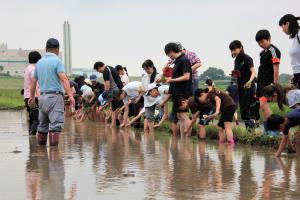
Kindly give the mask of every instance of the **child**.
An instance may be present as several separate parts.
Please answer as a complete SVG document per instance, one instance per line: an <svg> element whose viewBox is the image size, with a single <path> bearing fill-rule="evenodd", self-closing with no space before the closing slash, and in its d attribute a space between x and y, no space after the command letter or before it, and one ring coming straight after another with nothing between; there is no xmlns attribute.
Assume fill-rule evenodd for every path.
<svg viewBox="0 0 300 200"><path fill-rule="evenodd" d="M193 113L192 119L187 129L184 131L185 133L192 129L193 124L195 124L197 120L198 116L199 118L199 122L198 126L199 130L198 137L202 140L206 138L206 133L205 126L209 124L210 120L211 119L205 119L205 116L208 116L214 113L215 111L213 107L210 103L200 103L199 99L201 91L201 89L197 89L195 92L194 97L190 97L188 100L184 100L181 102L181 106L180 109L185 109L190 108L192 115Z"/></svg>
<svg viewBox="0 0 300 200"><path fill-rule="evenodd" d="M127 70L126 68L120 65L117 65L115 68L119 75L123 84L123 86L124 86L129 83L129 79L128 75Z"/></svg>
<svg viewBox="0 0 300 200"><path fill-rule="evenodd" d="M226 90L227 92L234 101L237 106L239 102L239 101L238 84L237 86L236 79L232 78L232 80L230 84L230 86L228 86ZM239 125L237 112L234 113L234 118L237 126L238 125Z"/></svg>
<svg viewBox="0 0 300 200"><path fill-rule="evenodd" d="M147 91L149 84L153 83L157 83L157 82L160 78L160 77L154 64L151 60L146 60L142 65L143 70L147 73L144 75L143 76L141 80L142 84L143 90ZM144 129L145 132L148 132L148 130L152 132L153 132L154 126L154 116L152 115L152 111L151 107L155 104L156 99L148 95L144 95L144 102L145 112Z"/></svg>
<svg viewBox="0 0 300 200"><path fill-rule="evenodd" d="M257 32L256 36L256 40L258 44L263 50L260 54L260 64L258 72L257 83L257 96L260 97L262 96L262 89L266 86L270 85L273 83L278 83L279 81L279 67L281 54L278 48L271 44L271 36L269 31L267 30L261 30Z"/></svg>
<svg viewBox="0 0 300 200"><path fill-rule="evenodd" d="M295 109L288 113L286 117L280 117L282 116L272 114L268 119L267 121L267 125L268 129L273 130L278 130L282 131L284 135L283 136L281 140L280 145L276 153L275 154L276 157L280 157L281 154L289 140L289 129L295 126L296 126L300 125L300 109L299 104Z"/></svg>
<svg viewBox="0 0 300 200"><path fill-rule="evenodd" d="M124 104L124 109L123 122L120 127L124 127L128 122L129 110L129 105L133 103L134 104L138 103L144 92L144 91L142 87L142 83L138 81L134 81L129 83L122 88L122 90L116 91L113 92L113 98L118 100L122 100Z"/></svg>
<svg viewBox="0 0 300 200"><path fill-rule="evenodd" d="M255 76L255 71L253 61L251 57L244 52L244 48L241 42L237 40L235 40L230 43L229 48L231 52L232 57L235 58L234 63L234 69L231 75L232 77L237 78L237 82L238 90L240 111L242 120L244 121L247 129L250 130L255 128L255 109L250 105L254 105L256 100L254 92L255 90L255 86L254 82Z"/></svg>
<svg viewBox="0 0 300 200"><path fill-rule="evenodd" d="M199 92L199 96L195 97L199 100L200 103L211 103L215 108L215 113L212 114L204 117L205 120L209 120L221 115L219 121L218 125L219 127L219 142L222 143L226 142L226 139L229 144L235 144L231 127L231 123L235 112L236 110L236 106L232 98L224 92L219 91L215 90L209 91L207 87L206 89L199 89L198 94ZM225 130L226 135L225 137L224 132Z"/></svg>

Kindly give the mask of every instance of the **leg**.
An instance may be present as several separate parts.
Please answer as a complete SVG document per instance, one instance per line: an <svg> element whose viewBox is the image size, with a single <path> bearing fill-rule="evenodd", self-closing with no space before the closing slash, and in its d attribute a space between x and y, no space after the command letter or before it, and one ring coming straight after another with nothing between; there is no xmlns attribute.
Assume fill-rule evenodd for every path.
<svg viewBox="0 0 300 200"><path fill-rule="evenodd" d="M225 143L226 141L225 132L224 134L224 129L222 127L218 127L219 142L220 143Z"/></svg>
<svg viewBox="0 0 300 200"><path fill-rule="evenodd" d="M58 146L59 142L59 136L61 132L64 125L64 102L63 97L64 96L55 94L54 97L50 98L48 98L49 104L49 105L53 105L50 110L48 114L50 122L49 127L49 140L50 146Z"/></svg>
<svg viewBox="0 0 300 200"><path fill-rule="evenodd" d="M188 116L188 113L184 112L185 113L177 113L177 116L180 123L180 132L183 133L185 129L187 129L191 121ZM190 129L186 135L187 136L191 136L191 131Z"/></svg>
<svg viewBox="0 0 300 200"><path fill-rule="evenodd" d="M45 96L41 96L39 103L39 119L38 132L37 136L38 144L41 145L46 145L47 143L47 139L49 128L49 124L50 122L47 113L44 112L44 105L47 109L47 105L45 105L46 100L45 101Z"/></svg>
<svg viewBox="0 0 300 200"><path fill-rule="evenodd" d="M200 124L198 125L199 131L199 138L201 139L205 139L206 137L206 133L205 126Z"/></svg>
<svg viewBox="0 0 300 200"><path fill-rule="evenodd" d="M230 143L234 143L233 134L231 126L231 122L224 122L226 137L227 137L227 141Z"/></svg>
<svg viewBox="0 0 300 200"><path fill-rule="evenodd" d="M146 130L150 129L149 130L150 133L154 133L154 119L155 115L154 117L155 111L155 105L154 105L150 107L146 107L145 109L146 125ZM144 129L145 131L145 127L144 125Z"/></svg>

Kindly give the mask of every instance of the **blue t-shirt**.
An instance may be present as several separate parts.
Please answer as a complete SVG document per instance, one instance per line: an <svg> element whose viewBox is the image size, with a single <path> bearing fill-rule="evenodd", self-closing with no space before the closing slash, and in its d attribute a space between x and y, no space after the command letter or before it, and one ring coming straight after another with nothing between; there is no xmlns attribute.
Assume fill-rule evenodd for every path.
<svg viewBox="0 0 300 200"><path fill-rule="evenodd" d="M60 73L64 73L64 66L62 62L59 57L55 54L51 53L46 53L44 57L37 62L34 73L34 77L39 81L40 91L43 92L54 92L52 91L59 92L64 92L63 87L58 75Z"/></svg>

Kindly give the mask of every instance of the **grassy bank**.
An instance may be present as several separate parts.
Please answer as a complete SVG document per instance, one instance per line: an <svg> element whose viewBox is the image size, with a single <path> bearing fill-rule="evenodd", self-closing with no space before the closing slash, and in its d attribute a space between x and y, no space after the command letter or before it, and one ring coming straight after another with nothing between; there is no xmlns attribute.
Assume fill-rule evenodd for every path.
<svg viewBox="0 0 300 200"><path fill-rule="evenodd" d="M19 109L24 107L24 104L23 97L20 93L20 91L23 87L23 83L24 79L23 78L5 77L0 77L0 109Z"/></svg>
<svg viewBox="0 0 300 200"><path fill-rule="evenodd" d="M249 133L244 127L240 126L234 126L232 129L236 143L243 144L259 146L265 146L275 148L277 148L280 142L280 136L275 136L275 137L262 134L262 130L258 130L253 133ZM218 127L214 124L212 124L205 127L206 131L206 138L210 140L218 140ZM158 131L165 132L172 134L169 123L164 123L158 130ZM198 132L198 128L195 126L192 128L197 131L192 134L192 138L194 141L198 141L198 135L197 137Z"/></svg>

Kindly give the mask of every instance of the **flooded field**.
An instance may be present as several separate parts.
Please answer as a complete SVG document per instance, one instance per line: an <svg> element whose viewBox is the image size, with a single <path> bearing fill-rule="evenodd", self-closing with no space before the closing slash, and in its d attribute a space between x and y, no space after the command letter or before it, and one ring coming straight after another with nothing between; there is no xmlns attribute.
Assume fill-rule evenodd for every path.
<svg viewBox="0 0 300 200"><path fill-rule="evenodd" d="M27 199L49 199L53 200L68 199L82 199L86 200L101 199L243 199L300 199L300 161L294 156L285 155L280 159L273 157L274 151L268 148L257 148L241 145L231 146L212 142L194 141L171 136L165 133L157 133L153 135L147 135L141 131L112 129L107 125L91 122L80 123L67 119L64 131L61 136L61 142L59 148L37 146L35 137L27 135L26 112L14 112L2 111L0 123L0 199L6 200Z"/></svg>

